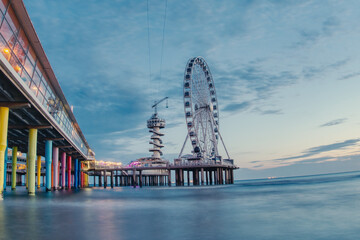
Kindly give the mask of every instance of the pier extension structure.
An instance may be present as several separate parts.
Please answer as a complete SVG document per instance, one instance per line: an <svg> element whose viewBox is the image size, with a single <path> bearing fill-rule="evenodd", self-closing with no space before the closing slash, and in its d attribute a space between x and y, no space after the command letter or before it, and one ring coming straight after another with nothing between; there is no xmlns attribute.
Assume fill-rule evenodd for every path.
<svg viewBox="0 0 360 240"><path fill-rule="evenodd" d="M65 188L77 188L86 181L86 175L80 173L84 160L95 159L95 154L90 148L77 122L72 110L66 99L42 46L22 0L0 0L0 142L0 194L6 189L6 174L12 174L11 180L12 189L16 188L17 175L26 175L25 180L29 195L35 195L35 183L36 173L39 187L40 175L46 175L46 190ZM20 151L26 155L26 164L25 169L18 169L17 160ZM12 149L11 156L8 156L8 147ZM8 159L12 161L10 166L6 163Z"/></svg>
<svg viewBox="0 0 360 240"><path fill-rule="evenodd" d="M110 179L110 187L125 186L141 187L144 186L162 186L169 185L182 186L189 185L187 186L206 185L233 184L234 182L233 170L238 169L238 167L229 162L208 162L204 163L200 162L175 161L174 163L168 163L162 166L128 165L124 166L120 163L115 163L99 161L86 161L84 164L83 171L89 175L94 177L94 186L107 187ZM148 174L149 171L154 171L154 174ZM160 169L162 172L158 173Z"/></svg>

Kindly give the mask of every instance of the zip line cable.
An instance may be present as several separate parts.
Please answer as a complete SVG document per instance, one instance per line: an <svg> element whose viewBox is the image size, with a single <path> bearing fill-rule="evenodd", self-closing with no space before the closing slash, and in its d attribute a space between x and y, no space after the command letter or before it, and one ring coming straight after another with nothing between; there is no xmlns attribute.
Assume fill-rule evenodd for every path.
<svg viewBox="0 0 360 240"><path fill-rule="evenodd" d="M164 47L165 31L166 24L167 12L167 0L165 0L165 4L164 17L163 30L162 43L161 52L160 69L159 83L158 92L159 90L160 85L162 78L162 71L163 59Z"/></svg>
<svg viewBox="0 0 360 240"><path fill-rule="evenodd" d="M150 29L149 12L149 0L147 0L147 19L148 35L148 54L149 70L149 85L151 88L151 59L150 42Z"/></svg>
<svg viewBox="0 0 360 240"><path fill-rule="evenodd" d="M160 86L162 78L162 69L163 61L164 49L165 31L167 15L167 0L165 0L164 17L163 27L162 36L161 52L160 61L160 67L159 80L157 81L156 88L156 97L158 98ZM151 49L150 32L150 28L149 9L149 0L147 0L147 18L148 38L148 50L149 70L149 82L150 88L151 90L152 82L152 77L151 58Z"/></svg>

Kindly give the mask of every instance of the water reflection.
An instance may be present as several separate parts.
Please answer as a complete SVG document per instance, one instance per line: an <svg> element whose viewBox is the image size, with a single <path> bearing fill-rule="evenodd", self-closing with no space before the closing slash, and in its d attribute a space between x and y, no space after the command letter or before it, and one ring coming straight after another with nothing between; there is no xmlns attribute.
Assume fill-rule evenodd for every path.
<svg viewBox="0 0 360 240"><path fill-rule="evenodd" d="M75 191L38 192L35 198L28 197L25 190L21 188L15 192L7 192L4 201L0 201L0 233L7 239L170 239L311 239L355 239L360 232L358 228L360 221L360 194L359 173L317 177L276 180L244 181L234 185L210 187L145 187L141 189L125 188L106 189L98 188Z"/></svg>

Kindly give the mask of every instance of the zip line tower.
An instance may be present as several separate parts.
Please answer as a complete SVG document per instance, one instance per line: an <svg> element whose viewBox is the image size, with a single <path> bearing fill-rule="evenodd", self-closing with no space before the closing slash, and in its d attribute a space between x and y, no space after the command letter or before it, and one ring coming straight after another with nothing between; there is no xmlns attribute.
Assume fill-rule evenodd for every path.
<svg viewBox="0 0 360 240"><path fill-rule="evenodd" d="M152 145L152 146L153 147L148 150L153 153L151 158L155 160L161 160L161 157L163 154L161 150L164 146L162 143L161 137L165 135L159 131L163 128L165 127L165 120L158 117L157 109L157 105L164 101L168 99L168 97L167 97L155 102L152 108L154 108L154 113L151 118L147 121L147 127L149 128L149 132L153 133L150 138L151 138L150 142L148 143ZM167 105L166 103L166 107L168 107Z"/></svg>

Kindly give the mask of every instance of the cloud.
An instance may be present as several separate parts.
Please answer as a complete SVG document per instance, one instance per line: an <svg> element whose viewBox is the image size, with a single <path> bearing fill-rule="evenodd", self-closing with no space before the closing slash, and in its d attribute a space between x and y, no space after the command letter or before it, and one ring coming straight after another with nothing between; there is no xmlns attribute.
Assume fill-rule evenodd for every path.
<svg viewBox="0 0 360 240"><path fill-rule="evenodd" d="M251 105L251 103L249 102L243 102L241 103L235 103L229 104L224 107L223 111L228 112L235 112L247 110Z"/></svg>
<svg viewBox="0 0 360 240"><path fill-rule="evenodd" d="M261 110L260 108L256 108L255 110L254 108L254 111L260 113L262 115L277 115L284 114L281 112L283 111L279 109L267 110Z"/></svg>
<svg viewBox="0 0 360 240"><path fill-rule="evenodd" d="M303 154L291 157L290 157L275 159L275 161L281 161L294 160L309 157L314 156L314 155L335 150L337 150L342 149L347 147L356 145L360 140L360 139L350 139L345 141L331 144L318 146L316 147L310 148L304 151Z"/></svg>
<svg viewBox="0 0 360 240"><path fill-rule="evenodd" d="M349 74L341 77L341 78L338 79L340 80L346 80L351 78L356 77L360 75L360 72L356 72Z"/></svg>
<svg viewBox="0 0 360 240"><path fill-rule="evenodd" d="M339 19L333 16L327 18L323 21L318 29L313 29L317 27L314 27L312 24L311 28L298 30L298 34L300 35L300 40L293 45L291 46L295 48L301 47L304 47L305 45L314 44L323 38L332 36L336 30L340 27L340 23Z"/></svg>
<svg viewBox="0 0 360 240"><path fill-rule="evenodd" d="M346 118L340 118L342 119L338 119L330 121L319 126L320 127L325 127L338 125L343 123L348 119Z"/></svg>
<svg viewBox="0 0 360 240"><path fill-rule="evenodd" d="M318 67L312 66L303 68L302 73L302 74L305 79L309 79L321 73L323 73L330 70L335 70L347 64L350 60L351 59L347 58L329 64Z"/></svg>
<svg viewBox="0 0 360 240"><path fill-rule="evenodd" d="M246 110L254 106L258 111L259 113L264 115L269 114L280 114L282 111L277 109L261 111L259 110L263 100L267 100L280 88L292 85L298 81L299 77L296 73L289 71L272 72L263 68L264 60L259 60L257 61L250 61L247 63L240 66L232 67L228 69L219 68L215 65L216 78L218 79L217 83L217 91L221 99L226 105L223 110L231 112L235 111Z"/></svg>
<svg viewBox="0 0 360 240"><path fill-rule="evenodd" d="M302 164L317 163L323 163L323 162L336 159L337 158L326 156L328 157L321 157L315 158L311 158L299 161L296 161L296 164Z"/></svg>

